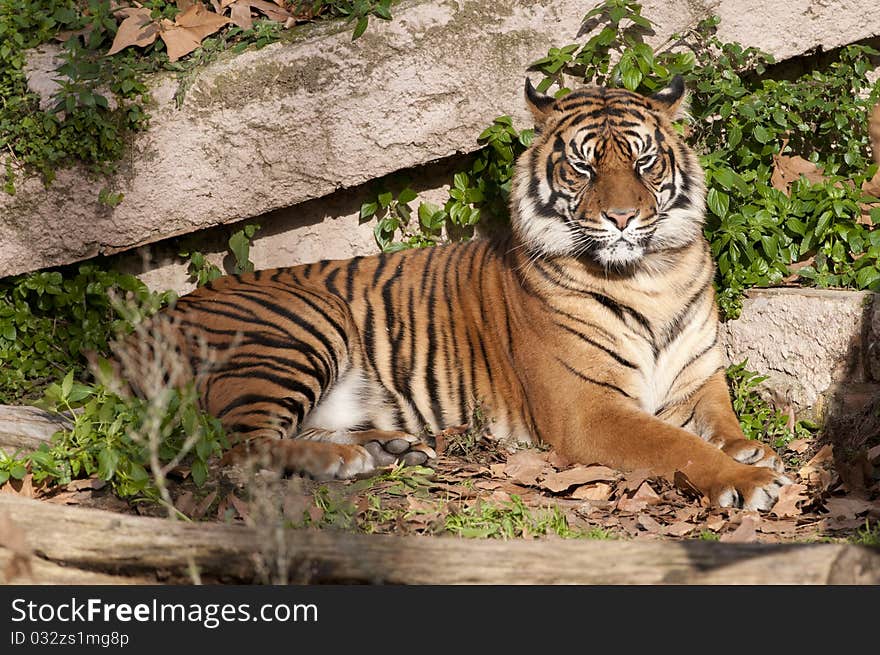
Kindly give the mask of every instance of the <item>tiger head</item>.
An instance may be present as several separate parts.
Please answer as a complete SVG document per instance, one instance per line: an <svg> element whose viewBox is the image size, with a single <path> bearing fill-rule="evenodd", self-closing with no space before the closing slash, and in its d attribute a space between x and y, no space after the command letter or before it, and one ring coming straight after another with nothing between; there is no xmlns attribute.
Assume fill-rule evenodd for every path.
<svg viewBox="0 0 880 655"><path fill-rule="evenodd" d="M697 157L672 126L683 112L684 83L679 76L667 87L649 98L623 89L590 87L556 99L540 94L526 81L526 101L535 118L536 133L531 147L518 160L511 198L512 224L522 244L535 254L583 257L607 270L625 271L639 269L653 254L684 247L701 237L705 208L705 182Z"/></svg>

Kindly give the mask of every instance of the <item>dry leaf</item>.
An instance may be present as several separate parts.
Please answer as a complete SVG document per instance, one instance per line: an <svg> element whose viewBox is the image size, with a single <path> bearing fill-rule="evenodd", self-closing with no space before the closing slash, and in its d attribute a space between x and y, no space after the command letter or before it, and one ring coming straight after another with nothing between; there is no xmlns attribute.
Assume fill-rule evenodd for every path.
<svg viewBox="0 0 880 655"><path fill-rule="evenodd" d="M611 497L612 491L612 486L601 482L596 484L583 486L579 487L572 492L571 497L580 500L604 501Z"/></svg>
<svg viewBox="0 0 880 655"><path fill-rule="evenodd" d="M7 493L27 498L34 498L34 490L32 480L32 474L26 474L22 479L18 480L10 478L4 485L0 486L0 492Z"/></svg>
<svg viewBox="0 0 880 655"><path fill-rule="evenodd" d="M196 3L177 15L174 22L163 18L160 24L160 36L165 43L170 61L174 61L198 48L204 38L212 34L232 21L209 10L202 3Z"/></svg>
<svg viewBox="0 0 880 655"><path fill-rule="evenodd" d="M719 532L726 524L728 522L726 518L719 514L714 514L707 517L706 522L706 527L710 530L714 532Z"/></svg>
<svg viewBox="0 0 880 655"><path fill-rule="evenodd" d="M517 452L509 457L505 466L504 471L507 476L527 486L532 486L537 484L537 478L548 466L546 459L546 455L531 449Z"/></svg>
<svg viewBox="0 0 880 655"><path fill-rule="evenodd" d="M127 16L120 24L112 45L107 55L112 55L132 45L143 47L152 44L156 39L159 33L159 24L151 18L151 10L147 8L132 8L127 12Z"/></svg>
<svg viewBox="0 0 880 655"><path fill-rule="evenodd" d="M733 532L723 535L719 541L729 543L746 543L755 542L757 539L756 531L760 521L755 516L747 514L743 516L741 523Z"/></svg>
<svg viewBox="0 0 880 655"><path fill-rule="evenodd" d="M788 196L791 184L802 176L812 183L817 183L826 179L822 170L818 166L799 156L789 156L778 154L772 156L774 169L771 178L771 185ZM784 143L782 149L786 148Z"/></svg>
<svg viewBox="0 0 880 655"><path fill-rule="evenodd" d="M248 503L237 497L233 494L230 494L228 497L229 502L233 505L238 513L245 521L249 521L249 508Z"/></svg>
<svg viewBox="0 0 880 655"><path fill-rule="evenodd" d="M880 504L855 497L848 496L828 498L825 503L825 507L831 517L838 519L848 519L869 512L880 514Z"/></svg>
<svg viewBox="0 0 880 655"><path fill-rule="evenodd" d="M697 526L692 523L684 521L679 521L663 528L662 533L667 536L682 537L693 531Z"/></svg>
<svg viewBox="0 0 880 655"><path fill-rule="evenodd" d="M638 489L646 479L652 476L652 472L647 469L637 469L626 474L623 481L623 489L629 491Z"/></svg>
<svg viewBox="0 0 880 655"><path fill-rule="evenodd" d="M811 439L797 439L792 441L787 445L787 449L792 451L798 454L805 452L809 448L812 441Z"/></svg>
<svg viewBox="0 0 880 655"><path fill-rule="evenodd" d="M661 502L660 497L648 483L649 482L643 482L633 496L633 498L645 501L648 505L653 505Z"/></svg>
<svg viewBox="0 0 880 655"><path fill-rule="evenodd" d="M771 513L781 518L792 517L798 516L802 513L801 509L796 506L799 502L807 500L805 493L807 486L802 484L792 484L781 487L777 501L771 510Z"/></svg>
<svg viewBox="0 0 880 655"><path fill-rule="evenodd" d="M833 462L833 448L831 444L827 444L821 448L817 454L805 465L798 470L798 475L809 484L818 488L823 491L829 487L834 477L832 472Z"/></svg>
<svg viewBox="0 0 880 655"><path fill-rule="evenodd" d="M868 450L867 455L868 460L872 462L876 462L880 461L880 445L876 445Z"/></svg>
<svg viewBox="0 0 880 655"><path fill-rule="evenodd" d="M550 465L558 469L564 469L570 467L575 462L572 462L559 453L557 450L553 449L549 453L547 460Z"/></svg>
<svg viewBox="0 0 880 655"><path fill-rule="evenodd" d="M207 511L218 495L216 490L210 493L195 506L190 517L197 520L204 517Z"/></svg>
<svg viewBox="0 0 880 655"><path fill-rule="evenodd" d="M187 491L180 496L175 501L175 507L182 513L187 516L191 516L196 504L193 493L191 491Z"/></svg>
<svg viewBox="0 0 880 655"><path fill-rule="evenodd" d="M648 503L646 500L639 498L629 498L625 496L620 498L616 506L617 511L632 513L639 513L647 507Z"/></svg>
<svg viewBox="0 0 880 655"><path fill-rule="evenodd" d="M663 526L653 518L645 514L640 514L637 519L638 524L651 533L658 534L662 533L664 526Z"/></svg>
<svg viewBox="0 0 880 655"><path fill-rule="evenodd" d="M541 482L540 486L552 492L557 493L564 491L571 487L598 481L609 481L617 479L618 473L612 469L602 466L577 466L570 469L556 473L547 474Z"/></svg>
<svg viewBox="0 0 880 655"><path fill-rule="evenodd" d="M673 479L673 485L678 490L687 498L701 498L702 494L690 480L684 472L680 471L675 471Z"/></svg>

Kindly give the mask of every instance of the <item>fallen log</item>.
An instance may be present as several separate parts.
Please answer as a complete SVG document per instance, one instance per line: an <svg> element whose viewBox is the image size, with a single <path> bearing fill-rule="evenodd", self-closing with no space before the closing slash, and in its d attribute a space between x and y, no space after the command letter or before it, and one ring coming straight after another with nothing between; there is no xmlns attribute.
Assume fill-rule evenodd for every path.
<svg viewBox="0 0 880 655"><path fill-rule="evenodd" d="M0 512L23 536L32 557L70 570L115 577L115 582L144 582L189 583L195 571L201 581L247 583L277 580L278 571L285 572L287 581L303 583L485 584L880 584L880 550L841 544L731 544L694 541L622 541L552 540L518 541L470 540L448 537L365 535L326 530L264 530L257 527L208 523L185 523L46 503L0 494ZM0 543L8 549L9 535L0 534ZM54 583L63 584L71 579L60 575ZM51 577L52 571L44 568L39 574ZM281 535L280 540L267 537L271 534ZM30 582L18 576L13 582Z"/></svg>
<svg viewBox="0 0 880 655"><path fill-rule="evenodd" d="M48 442L54 433L71 426L71 421L64 416L29 406L0 405L0 448L10 455L18 451L25 452L34 450L44 443Z"/></svg>

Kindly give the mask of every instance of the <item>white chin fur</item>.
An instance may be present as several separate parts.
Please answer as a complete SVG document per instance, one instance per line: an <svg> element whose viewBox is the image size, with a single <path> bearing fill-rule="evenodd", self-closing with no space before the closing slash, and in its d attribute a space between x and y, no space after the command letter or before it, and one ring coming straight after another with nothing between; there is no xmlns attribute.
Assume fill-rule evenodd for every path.
<svg viewBox="0 0 880 655"><path fill-rule="evenodd" d="M615 243L595 251L594 255L599 263L603 266L607 268L632 265L642 259L645 253L644 247L630 244L623 241L619 241Z"/></svg>

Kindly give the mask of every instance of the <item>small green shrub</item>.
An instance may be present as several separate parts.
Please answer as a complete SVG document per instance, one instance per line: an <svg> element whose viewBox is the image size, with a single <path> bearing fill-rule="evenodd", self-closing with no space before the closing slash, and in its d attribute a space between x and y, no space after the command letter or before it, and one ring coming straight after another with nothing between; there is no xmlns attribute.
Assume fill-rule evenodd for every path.
<svg viewBox="0 0 880 655"><path fill-rule="evenodd" d="M761 440L777 449L785 448L792 440L811 437L818 427L806 421L796 421L791 425L792 421L788 415L778 410L760 396L760 386L767 378L747 369L747 360L728 367L726 373L734 409L746 438Z"/></svg>
<svg viewBox="0 0 880 655"><path fill-rule="evenodd" d="M38 398L47 384L62 377L71 369L80 378L88 366L82 353L89 351L106 354L109 340L116 334L130 330L132 325L153 313L174 298L174 292L152 293L137 277L104 270L93 262L62 269L36 272L0 280L0 404L13 404Z"/></svg>

